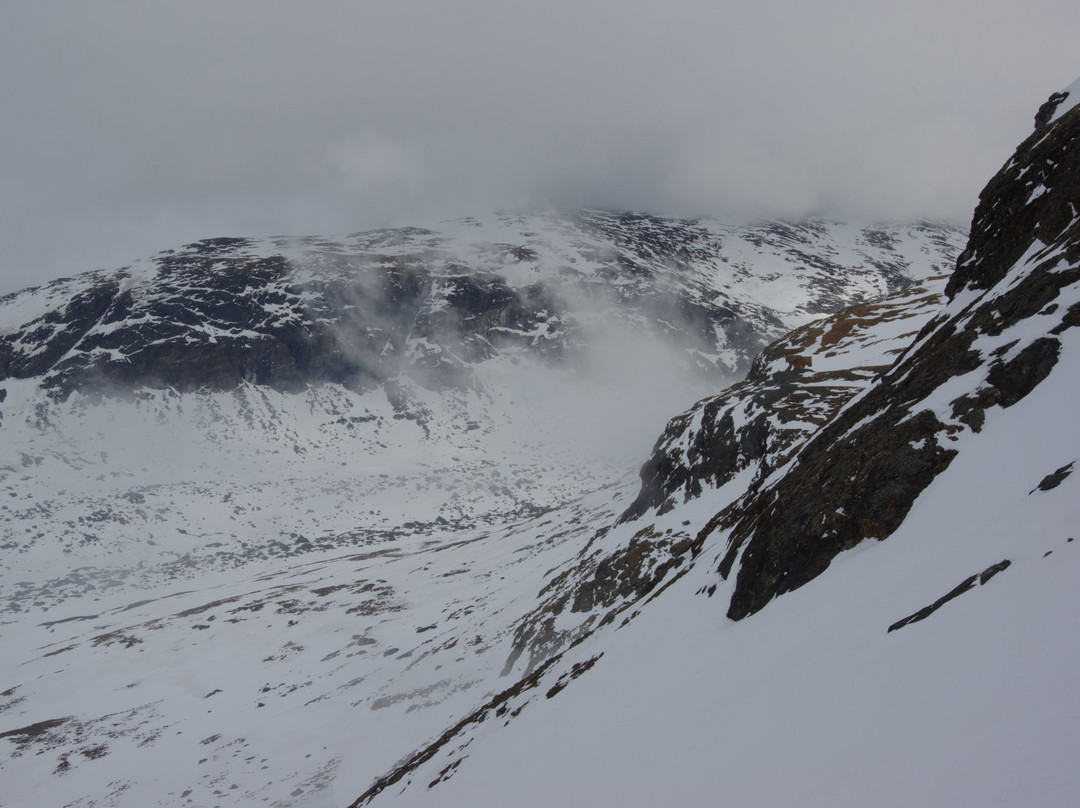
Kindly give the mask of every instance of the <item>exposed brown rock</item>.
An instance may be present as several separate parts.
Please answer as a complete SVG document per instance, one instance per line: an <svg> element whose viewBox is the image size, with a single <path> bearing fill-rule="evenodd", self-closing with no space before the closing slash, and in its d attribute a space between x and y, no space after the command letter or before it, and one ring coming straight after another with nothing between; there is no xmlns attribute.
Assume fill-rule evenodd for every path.
<svg viewBox="0 0 1080 808"><path fill-rule="evenodd" d="M1073 212L1080 209L1080 109L1074 109L1026 141L981 195L969 243L946 290L954 298L964 291L989 293L973 297L967 306L954 306L929 324L914 344L863 398L843 411L800 450L794 468L772 488L752 492L717 515L705 532L728 530L728 549L717 570L725 577L739 564L728 615L735 620L758 611L775 597L803 585L824 571L838 553L868 538L885 540L903 521L916 497L948 466L957 451L950 447L950 436L963 428L981 429L987 408L1015 406L1053 371L1061 345L1054 336L1075 323L1071 312L1057 312L1054 302L1062 288L1080 278L1080 228ZM999 335L1018 322L1042 314L1045 336L1035 336L1022 346L1015 341L984 357L976 345L981 337ZM982 369L973 378L971 392L954 400L948 423L920 404L951 379ZM1008 288L994 288L1026 253L1030 259Z"/></svg>

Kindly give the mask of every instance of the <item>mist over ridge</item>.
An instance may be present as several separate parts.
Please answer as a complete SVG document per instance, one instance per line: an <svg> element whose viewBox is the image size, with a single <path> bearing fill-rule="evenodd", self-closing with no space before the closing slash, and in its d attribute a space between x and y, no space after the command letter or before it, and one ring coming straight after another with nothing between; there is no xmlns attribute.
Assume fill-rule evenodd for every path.
<svg viewBox="0 0 1080 808"><path fill-rule="evenodd" d="M159 253L117 270L86 273L0 298L0 426L25 471L12 490L9 572L31 583L54 565L42 561L60 548L66 567L85 565L84 577L159 583L228 565L381 542L532 516L595 488L632 478L670 418L746 374L756 353L794 326L948 271L960 246L961 231L927 223L870 228L816 220L735 227L712 221L595 210L465 217L435 229L405 228L299 238L209 239ZM71 584L39 581L42 603L62 602ZM18 528L28 518L39 524L27 535ZM147 563L136 575L129 566L135 557Z"/></svg>
<svg viewBox="0 0 1080 808"><path fill-rule="evenodd" d="M122 265L160 249L209 237L348 232L385 226L429 225L462 215L548 206L630 209L668 216L711 216L734 222L815 215L866 222L926 218L967 225L981 181L998 168L1024 130L1030 99L1074 78L1069 35L1080 24L1079 11L1057 1L976 3L963 0L869 9L849 0L812 7L787 1L720 7L696 0L656 6L647 3L563 2L516 8L484 0L452 5L325 2L301 8L285 2L134 4L108 0L93 5L64 4L65 14L35 3L10 9L0 36L0 60L10 112L0 140L0 294L78 272Z"/></svg>
<svg viewBox="0 0 1080 808"><path fill-rule="evenodd" d="M692 804L720 800L821 805L1073 804L1080 713L1075 696L1078 552L1075 405L1080 368L1080 115L1075 96L1056 92L1036 115L1036 128L986 187L967 231L926 221L870 226L815 218L747 224L606 209L467 216L437 227L351 230L341 236L205 238L128 263L0 296L0 618L5 651L0 688L0 755L5 803L84 805L415 805ZM640 455L653 418L670 417L643 466ZM676 414L667 409L702 385L717 390Z"/></svg>

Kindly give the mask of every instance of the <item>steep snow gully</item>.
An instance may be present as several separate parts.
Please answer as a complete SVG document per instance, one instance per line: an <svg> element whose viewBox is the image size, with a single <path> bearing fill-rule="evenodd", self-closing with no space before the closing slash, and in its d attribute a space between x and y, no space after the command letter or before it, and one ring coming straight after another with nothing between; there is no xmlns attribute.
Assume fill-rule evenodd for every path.
<svg viewBox="0 0 1080 808"><path fill-rule="evenodd" d="M1080 744L1078 475L1080 433L1073 426L1080 348L1080 114L1071 87L1038 110L1036 129L982 192L968 238L933 224L861 227L818 221L745 227L599 211L506 216L336 238L204 241L113 272L86 274L0 299L0 539L0 805L13 806L676 805L727 802L755 805L1075 805L1080 782L1071 754Z"/></svg>

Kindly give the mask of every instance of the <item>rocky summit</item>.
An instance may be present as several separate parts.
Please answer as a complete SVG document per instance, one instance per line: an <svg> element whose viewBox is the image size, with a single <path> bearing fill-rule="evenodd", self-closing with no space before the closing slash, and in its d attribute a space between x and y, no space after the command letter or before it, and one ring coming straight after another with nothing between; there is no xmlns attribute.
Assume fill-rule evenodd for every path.
<svg viewBox="0 0 1080 808"><path fill-rule="evenodd" d="M933 223L867 227L815 221L744 226L605 211L504 215L334 238L206 240L112 272L88 273L0 299L0 423L4 665L0 669L0 801L13 806L274 805L649 805L709 802L818 805L1072 804L1080 784L1070 757L1080 739L1073 642L1079 628L1075 414L1080 308L1080 116L1069 88L1038 110L1035 130L982 192L968 237Z"/></svg>

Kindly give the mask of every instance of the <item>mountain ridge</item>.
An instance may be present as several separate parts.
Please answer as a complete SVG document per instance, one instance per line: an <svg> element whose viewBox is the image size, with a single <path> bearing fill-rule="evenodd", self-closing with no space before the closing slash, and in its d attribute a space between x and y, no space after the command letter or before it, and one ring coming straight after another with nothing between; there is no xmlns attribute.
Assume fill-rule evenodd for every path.
<svg viewBox="0 0 1080 808"><path fill-rule="evenodd" d="M783 483L764 501L728 518L732 536L721 571L725 574L746 542L729 614L735 620L759 609L774 596L809 581L827 567L831 556L867 538L885 539L900 525L916 497L949 465L957 451L950 446L964 429L979 432L990 407L1010 408L1032 392L1054 368L1062 348L1061 334L1080 322L1077 303L1068 299L1069 288L1079 278L1080 236L1075 213L1065 219L1064 213L1080 206L1080 165L1071 146L1080 136L1080 115L1071 110L1053 124L1050 132L1038 132L1018 148L1017 154L987 186L976 209L970 241L944 291L950 302L867 394L848 408L808 443L799 457L801 483ZM970 374L982 374L971 392L937 393L952 381ZM1068 307L1056 322L1030 323L1036 315L1054 321L1062 294ZM1032 177L1020 184L1018 166L1027 166ZM1017 212L1014 199L1024 198L1027 204Z"/></svg>
<svg viewBox="0 0 1080 808"><path fill-rule="evenodd" d="M749 291L772 288L796 327L781 337L749 293L736 312L729 289L715 299L714 342L673 343L690 369L749 368L746 380L703 399L667 424L635 484L624 459L565 478L565 496L485 524L464 507L461 521L393 531L362 552L344 552L354 535L320 551L241 559L234 570L210 566L150 599L132 600L125 584L55 597L38 589L4 623L25 675L4 693L6 761L71 805L94 793L107 805L272 801L280 805L385 803L483 804L498 793L532 806L567 800L647 802L700 797L722 787L744 801L762 789L815 804L953 802L959 793L1016 795L1016 777L1003 783L1008 737L1037 737L1039 724L1053 729L1022 770L1068 792L1071 707L1066 644L1030 646L1026 657L1059 704L1053 718L1039 688L1007 689L1029 678L1016 662L1009 614L1028 636L1069 637L1072 570L1070 463L1080 451L1070 433L1050 434L1067 409L1076 290L1075 220L1061 228L1008 213L1015 176L979 203L962 281L945 280L929 260L917 285L813 319L865 280L845 272L834 252L812 261L815 227L773 225L735 240L763 250L758 269L726 263ZM397 339L397 364L373 387L340 378L298 392L246 378L231 365L221 389L131 388L113 400L113 378L100 398L63 385L96 364L57 350L55 396L33 391L42 376L5 380L7 435L71 436L76 423L87 433L78 468L100 471L104 494L135 455L93 460L101 412L149 415L223 436L223 457L241 434L273 434L281 444L240 458L250 470L296 456L298 498L272 514L276 521L303 498L324 514L331 512L316 490L338 478L341 525L364 523L350 502L379 503L372 490L322 462L361 448L368 463L412 462L403 447L421 445L432 495L475 493L495 420L522 407L498 391L508 378L554 386L548 350L534 361L518 338L499 344L502 313L469 325L477 299L508 313L530 286L530 242L486 238L476 266L431 275L449 290L412 337ZM627 240L609 253L584 252L610 299L632 304L666 283L697 303L701 276L678 256L705 236L655 220L604 214L596 226ZM1071 149L1079 116L1071 110L1051 121L1022 159L1045 160L1043 179L1020 194L1041 210L1072 205L1076 175L1055 153ZM52 519L34 492L67 458L38 447L5 478L29 518ZM508 486L540 457L552 470L511 490L553 491L566 455L540 454L551 431L529 445L529 457L493 487ZM736 340L723 310L751 315L764 349L753 363L717 349ZM980 744L957 744L936 768L927 739L977 725ZM259 526L254 495L232 486L219 503ZM560 359L590 345L548 314L542 331L569 337ZM648 306L650 337L687 325L664 320L676 307ZM151 486L137 488L120 481L145 514L163 513ZM428 233L366 235L411 252ZM1020 257L994 282L979 280L1005 260L998 229ZM67 344L51 322L28 319L44 330L36 346ZM388 475L385 486L417 499L412 477ZM150 761L156 781L125 774L125 762ZM779 260L803 275L796 285L762 265ZM76 679L98 702L97 714L69 690ZM501 287L478 270L494 262L508 271ZM888 731L868 744L860 716ZM464 465L474 484L457 486L448 470ZM206 478L189 501L216 502ZM184 420L203 405L225 417ZM663 271L647 268L657 255L678 258ZM6 355L33 358L16 336ZM224 511L208 521L215 531L235 518ZM1017 451L1031 418L1030 451ZM192 462L175 472L222 467ZM189 586L203 574L215 589ZM20 785L21 805L37 795ZM60 619L41 618L66 603Z"/></svg>
<svg viewBox="0 0 1080 808"><path fill-rule="evenodd" d="M324 381L366 387L392 377L403 368L454 385L460 366L521 342L541 353L570 351L594 308L613 304L645 315L635 327L665 328L665 335L683 341L692 361L733 377L746 372L750 356L797 321L903 287L924 262L943 267L952 248L950 229L932 225L851 228L815 219L793 225L776 222L734 229L709 221L593 211L459 220L442 232L412 228L357 233L344 238L266 239L221 238L203 241L112 273L101 272L0 298L0 312L9 334L0 333L0 378L43 377L59 396L106 385L230 389L244 379L289 390ZM779 307L757 303L754 294L772 284ZM780 279L765 264L794 269L806 277Z"/></svg>
<svg viewBox="0 0 1080 808"><path fill-rule="evenodd" d="M1073 107L1053 118L1058 93L1035 133L986 188L974 219L971 241L941 303L923 307L923 325L881 366L857 379L857 390L785 447L781 422L755 419L755 394L767 401L804 380L817 387L813 368L828 334L849 338L858 314L798 330L765 352L753 379L703 402L672 422L643 469L639 500L620 520L625 533L650 520L653 535L701 520L687 563L630 614L536 670L369 787L353 804L468 805L510 793L525 806L570 800L635 804L698 800L722 794L739 801L838 805L980 804L1004 800L1069 805L1078 785L1062 751L1075 744L1078 709L1067 673L1076 621L1075 491L1063 494L1080 448L1069 425L1076 388L1075 315L1080 294L1076 146L1080 117ZM716 621L712 596L728 604L725 624ZM789 348L817 344L809 356Z"/></svg>
<svg viewBox="0 0 1080 808"><path fill-rule="evenodd" d="M7 574L19 583L7 605L33 598L56 604L64 592L138 579L167 552L163 575L189 576L210 566L292 555L531 516L632 470L673 408L686 406L748 367L756 350L788 327L826 309L931 275L960 247L955 231L924 224L887 229L814 222L734 228L711 222L603 212L563 213L530 217L501 215L452 223L444 233L414 228L353 234L342 239L208 240L111 273L93 273L0 299L0 424L12 457L3 474ZM86 567L75 584L65 572L40 580L58 548L61 568ZM148 564L137 576L112 569L122 556Z"/></svg>

